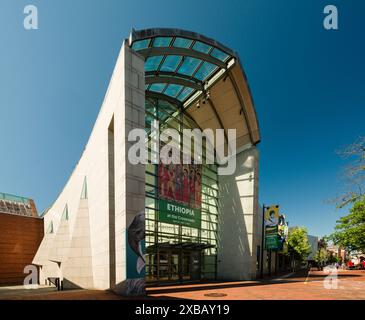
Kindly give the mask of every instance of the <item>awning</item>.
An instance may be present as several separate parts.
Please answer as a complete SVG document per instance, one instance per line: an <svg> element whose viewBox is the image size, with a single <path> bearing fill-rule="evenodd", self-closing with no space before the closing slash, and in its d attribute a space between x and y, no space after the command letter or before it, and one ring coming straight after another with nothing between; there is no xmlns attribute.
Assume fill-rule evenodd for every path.
<svg viewBox="0 0 365 320"><path fill-rule="evenodd" d="M194 120L201 130L208 129L225 129L225 143L227 143L228 129L236 129L237 149L250 144L256 145L260 140L259 128L253 101L246 77L237 54L232 50L212 39L193 32L177 29L158 28L137 31L133 30L129 39L129 46L145 58L145 68L146 98L164 100L181 107Z"/></svg>
<svg viewBox="0 0 365 320"><path fill-rule="evenodd" d="M167 243L158 243L150 246L146 248L147 253L155 252L158 250L169 250L169 249L173 250L175 249L194 250L198 251L216 247L215 246L215 245L204 243L182 242L184 243L171 243L165 242Z"/></svg>

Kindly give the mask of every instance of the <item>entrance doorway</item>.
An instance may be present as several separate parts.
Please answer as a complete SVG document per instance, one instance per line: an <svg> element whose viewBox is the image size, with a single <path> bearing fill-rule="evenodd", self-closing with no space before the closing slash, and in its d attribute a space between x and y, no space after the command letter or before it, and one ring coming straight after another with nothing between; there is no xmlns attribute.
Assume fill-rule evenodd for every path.
<svg viewBox="0 0 365 320"><path fill-rule="evenodd" d="M153 280L157 280L162 281L177 281L180 279L179 274L179 266L180 258L178 252L166 251L161 251L161 252L151 255L155 257L154 258L153 265L157 267L155 268L156 272ZM152 259L147 259L150 260Z"/></svg>
<svg viewBox="0 0 365 320"><path fill-rule="evenodd" d="M161 251L156 255L159 260L159 265L158 272L159 270L158 279L160 281L170 281L174 282L179 281L196 281L200 280L201 258L201 251L181 250L176 251L172 250L167 250L165 251Z"/></svg>
<svg viewBox="0 0 365 320"><path fill-rule="evenodd" d="M202 256L203 254L202 250L172 249L162 249L152 253L147 253L146 257L147 263L147 268L146 281L150 283L172 282L182 282L199 281L201 277L202 262L203 260Z"/></svg>

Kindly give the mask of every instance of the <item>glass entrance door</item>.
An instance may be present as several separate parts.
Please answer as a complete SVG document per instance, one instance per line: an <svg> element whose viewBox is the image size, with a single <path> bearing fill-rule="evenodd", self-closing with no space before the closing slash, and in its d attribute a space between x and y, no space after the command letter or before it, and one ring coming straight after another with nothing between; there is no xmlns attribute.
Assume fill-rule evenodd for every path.
<svg viewBox="0 0 365 320"><path fill-rule="evenodd" d="M149 282L174 282L195 281L201 279L202 264L201 251L177 249L166 249L153 253L147 254L147 263L149 264L147 268L146 280Z"/></svg>
<svg viewBox="0 0 365 320"><path fill-rule="evenodd" d="M170 255L170 261L169 276L169 280L174 281L178 281L180 277L179 274L179 254L176 252L171 252Z"/></svg>
<svg viewBox="0 0 365 320"><path fill-rule="evenodd" d="M158 255L159 262L158 265L158 280L161 281L169 281L170 279L169 273L170 275L169 268L169 252L167 251L160 251Z"/></svg>
<svg viewBox="0 0 365 320"><path fill-rule="evenodd" d="M184 281L200 280L201 278L201 252L199 251L192 251L188 250L190 251L183 251L182 254L182 275L181 280Z"/></svg>
<svg viewBox="0 0 365 320"><path fill-rule="evenodd" d="M184 281L184 280L186 281L191 280L191 257L190 252L183 251L182 254L182 275L181 280Z"/></svg>
<svg viewBox="0 0 365 320"><path fill-rule="evenodd" d="M160 251L158 255L159 259L158 268L158 280L161 281L177 281L180 279L179 274L179 255L177 252L173 252L169 250L165 250L167 251Z"/></svg>
<svg viewBox="0 0 365 320"><path fill-rule="evenodd" d="M191 273L190 271L191 276L191 280L200 280L201 278L201 252L199 251L192 251L191 254Z"/></svg>

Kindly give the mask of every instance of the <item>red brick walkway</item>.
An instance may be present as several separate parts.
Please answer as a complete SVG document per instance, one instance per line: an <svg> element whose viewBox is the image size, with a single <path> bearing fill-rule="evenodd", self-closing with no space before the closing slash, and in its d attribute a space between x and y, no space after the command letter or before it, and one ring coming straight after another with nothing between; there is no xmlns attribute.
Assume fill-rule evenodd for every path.
<svg viewBox="0 0 365 320"><path fill-rule="evenodd" d="M224 299L233 300L311 300L335 300L354 299L365 300L365 271L339 271L338 278L337 289L329 289L328 276L325 272L312 271L308 274L303 272L286 278L266 279L262 281L250 281L201 284L197 284L148 288L148 297L142 297L145 299L182 299L203 300L207 299L212 300L216 299L220 300ZM43 289L33 290L11 290L14 292L2 292L0 287L0 299L41 300L122 300L127 299L107 291L89 290L77 290L57 292ZM213 296L205 296L208 294L213 294ZM133 299L143 299L141 297Z"/></svg>
<svg viewBox="0 0 365 320"><path fill-rule="evenodd" d="M161 297L200 300L210 299L247 300L322 300L365 299L365 271L341 271L338 272L337 290L331 284L331 280L326 272L311 271L309 274L305 273L297 274L287 278L267 280L262 281L221 283L205 285L198 285L169 287L151 288L148 291L150 296L162 298ZM206 294L216 294L220 296L214 299Z"/></svg>

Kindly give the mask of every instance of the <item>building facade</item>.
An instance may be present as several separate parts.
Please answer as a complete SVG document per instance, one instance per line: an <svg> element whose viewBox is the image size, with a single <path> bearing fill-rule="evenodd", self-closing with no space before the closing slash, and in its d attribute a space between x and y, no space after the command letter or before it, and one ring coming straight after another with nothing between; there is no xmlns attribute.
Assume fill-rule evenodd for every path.
<svg viewBox="0 0 365 320"><path fill-rule="evenodd" d="M315 259L316 254L318 251L318 245L319 239L317 236L309 235L307 236L310 246L310 252L306 260L309 261L314 261Z"/></svg>
<svg viewBox="0 0 365 320"><path fill-rule="evenodd" d="M141 294L146 284L192 281L211 279L234 280L252 279L256 277L257 259L257 246L261 246L258 201L259 156L257 148L260 138L258 123L248 83L237 54L217 41L196 33L177 29L148 29L139 31L133 30L129 38L123 42L103 104L85 149L69 180L57 199L44 215L45 235L33 263L40 267L41 283L48 277L60 277L65 287L109 289L125 294ZM164 165L154 160L163 147L173 142L178 155L184 158L186 150L181 147L186 134L186 129L212 130L213 134L193 143L189 151L201 148L203 152L200 162L195 159L191 164ZM141 129L147 136L142 142L147 148L148 160L145 164L131 161L130 155L138 140L130 134L135 129ZM226 166L216 154L219 147L236 160L235 167L229 175L218 174ZM231 128L236 131L235 150L231 148L229 141ZM167 141L160 138L170 129L178 133ZM217 132L223 133L223 142L218 146ZM214 159L209 164L205 158Z"/></svg>
<svg viewBox="0 0 365 320"><path fill-rule="evenodd" d="M4 193L0 193L0 286L9 285L22 285L28 273L25 268L31 265L34 257L42 240L44 233L43 220L38 216L34 200Z"/></svg>
<svg viewBox="0 0 365 320"><path fill-rule="evenodd" d="M332 245L331 245L326 247L327 252L333 257L339 260L339 261L343 261L343 262L347 260L347 257L346 250L342 248L340 246Z"/></svg>

